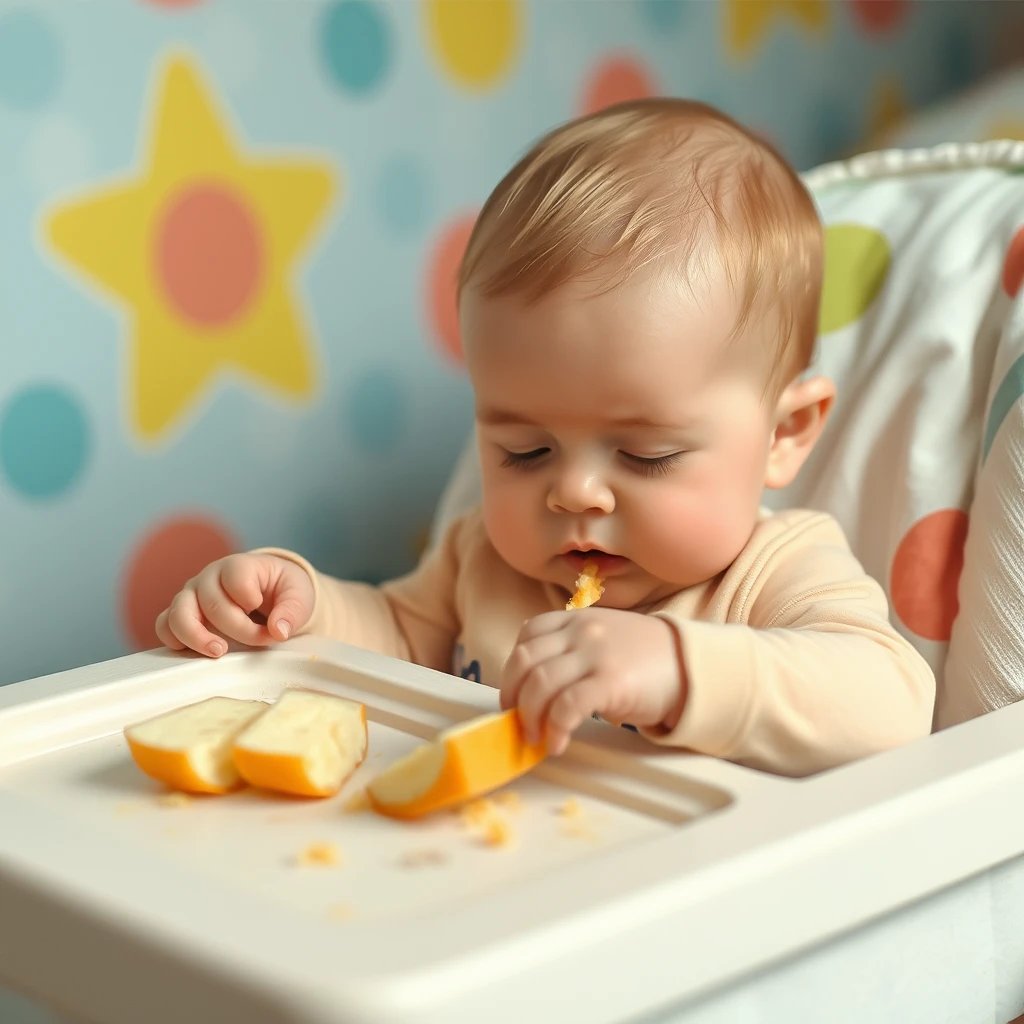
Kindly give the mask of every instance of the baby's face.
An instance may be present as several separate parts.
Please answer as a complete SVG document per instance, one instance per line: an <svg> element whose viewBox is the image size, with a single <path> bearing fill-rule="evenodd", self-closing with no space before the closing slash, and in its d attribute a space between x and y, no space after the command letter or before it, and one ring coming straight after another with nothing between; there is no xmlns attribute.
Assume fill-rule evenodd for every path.
<svg viewBox="0 0 1024 1024"><path fill-rule="evenodd" d="M585 562L595 562L605 582L604 606L634 608L719 574L736 558L752 534L762 493L775 422L775 409L763 399L769 367L753 338L727 340L739 307L725 280L711 283L696 298L677 282L652 274L600 294L587 282L571 282L531 305L516 297L483 298L471 289L462 298L461 314L467 361L475 393L483 484L483 511L490 540L508 564L531 578L554 583L571 592Z"/></svg>

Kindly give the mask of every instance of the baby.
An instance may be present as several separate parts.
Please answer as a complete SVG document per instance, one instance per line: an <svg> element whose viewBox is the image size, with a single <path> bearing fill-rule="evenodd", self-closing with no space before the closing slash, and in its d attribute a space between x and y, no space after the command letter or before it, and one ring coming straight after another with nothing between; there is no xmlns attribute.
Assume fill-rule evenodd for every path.
<svg viewBox="0 0 1024 1024"><path fill-rule="evenodd" d="M466 360L474 392L483 490L482 508L459 519L413 573L377 588L325 577L299 556L276 548L230 556L207 567L180 592L156 622L161 642L218 657L227 650L222 636L257 647L304 632L332 637L500 688L502 707L518 706L527 733L560 754L577 726L592 716L633 726L653 743L694 750L785 775L806 775L929 734L936 683L923 658L890 626L883 590L860 568L834 519L814 511L761 511L761 491L792 482L822 432L835 392L829 380L806 375L815 339L822 279L822 232L814 205L798 178L771 147L707 105L665 98L622 104L565 125L543 138L499 184L481 211L460 269L459 310ZM586 563L595 564L605 592L596 607L567 611L565 603Z"/></svg>

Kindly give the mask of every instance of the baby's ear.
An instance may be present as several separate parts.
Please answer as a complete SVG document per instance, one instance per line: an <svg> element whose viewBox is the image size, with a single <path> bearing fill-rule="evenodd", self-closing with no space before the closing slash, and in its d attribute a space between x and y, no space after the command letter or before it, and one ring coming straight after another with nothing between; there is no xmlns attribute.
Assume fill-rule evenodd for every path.
<svg viewBox="0 0 1024 1024"><path fill-rule="evenodd" d="M775 489L784 488L794 480L821 434L835 398L835 385L823 376L793 381L782 393L777 402L775 416L776 426L772 436L764 486Z"/></svg>

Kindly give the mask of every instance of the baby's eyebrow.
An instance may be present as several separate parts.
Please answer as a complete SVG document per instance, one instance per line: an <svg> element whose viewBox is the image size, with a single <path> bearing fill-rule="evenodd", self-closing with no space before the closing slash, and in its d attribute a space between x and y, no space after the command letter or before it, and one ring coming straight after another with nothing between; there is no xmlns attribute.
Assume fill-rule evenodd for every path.
<svg viewBox="0 0 1024 1024"><path fill-rule="evenodd" d="M477 419L480 423L491 426L506 426L510 425L531 426L541 426L534 420L521 414L497 408L484 408L477 411ZM645 416L628 416L607 419L602 422L611 429L623 429L678 430L687 425L682 423L669 423L657 421Z"/></svg>

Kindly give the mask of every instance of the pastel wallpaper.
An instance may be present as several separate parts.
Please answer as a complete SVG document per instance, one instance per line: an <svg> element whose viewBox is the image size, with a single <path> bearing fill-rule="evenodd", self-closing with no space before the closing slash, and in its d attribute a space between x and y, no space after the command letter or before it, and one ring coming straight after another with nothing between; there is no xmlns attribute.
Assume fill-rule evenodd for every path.
<svg viewBox="0 0 1024 1024"><path fill-rule="evenodd" d="M619 99L655 93L691 95L713 102L768 136L802 169L862 146L910 112L983 76L1016 4L969 0L251 0L0 0L0 684L152 646L152 619L181 583L207 561L229 551L268 543L294 547L334 574L377 581L409 569L421 549L434 505L471 420L470 394L461 367L452 276L476 212L492 186L533 138L557 122Z"/></svg>

